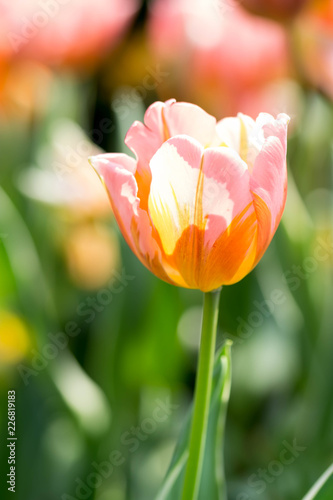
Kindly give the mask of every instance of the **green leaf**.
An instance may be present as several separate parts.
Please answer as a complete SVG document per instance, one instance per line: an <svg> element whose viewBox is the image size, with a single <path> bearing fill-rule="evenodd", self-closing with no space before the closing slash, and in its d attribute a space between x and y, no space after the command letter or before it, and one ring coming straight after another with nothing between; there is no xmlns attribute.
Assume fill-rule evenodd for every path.
<svg viewBox="0 0 333 500"><path fill-rule="evenodd" d="M231 376L231 342L227 341L217 352L214 366L212 390L209 413L209 417L202 474L199 492L198 500L226 500L223 458L223 441L227 406L230 392ZM161 488L155 500L177 500L181 499L182 489L188 452L188 448L192 413L192 407L185 422L167 473Z"/></svg>
<svg viewBox="0 0 333 500"><path fill-rule="evenodd" d="M23 217L7 193L0 186L0 233L4 236L1 241L8 259L13 274L20 299L28 318L34 314L37 324L40 324L41 312L41 295L43 298L43 310L46 305L49 315L54 316L54 306L52 294L45 279L38 252L29 228L26 223ZM35 286L30 286L33 282Z"/></svg>
<svg viewBox="0 0 333 500"><path fill-rule="evenodd" d="M333 463L331 465L318 480L311 489L308 493L302 500L333 500Z"/></svg>

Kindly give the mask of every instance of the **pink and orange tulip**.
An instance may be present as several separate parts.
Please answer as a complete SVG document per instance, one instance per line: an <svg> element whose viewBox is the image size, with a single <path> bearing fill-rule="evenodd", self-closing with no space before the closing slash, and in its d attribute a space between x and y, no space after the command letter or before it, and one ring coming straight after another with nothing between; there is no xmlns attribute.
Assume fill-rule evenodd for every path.
<svg viewBox="0 0 333 500"><path fill-rule="evenodd" d="M125 142L135 155L135 159L125 154L101 154L90 159L106 188L118 224L129 246L144 265L160 278L174 285L201 290L205 292L239 281L254 268L267 248L277 228L285 205L287 184L286 159L286 143L288 116L282 113L275 119L269 114L261 113L256 120L242 114L219 121L195 105L170 100L164 103L156 102L146 110L144 123L135 122L128 131Z"/></svg>

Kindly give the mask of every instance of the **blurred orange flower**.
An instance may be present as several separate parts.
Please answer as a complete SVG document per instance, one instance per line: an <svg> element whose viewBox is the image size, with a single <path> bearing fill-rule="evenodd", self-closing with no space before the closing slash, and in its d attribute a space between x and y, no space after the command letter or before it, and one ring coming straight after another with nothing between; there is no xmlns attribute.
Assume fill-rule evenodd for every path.
<svg viewBox="0 0 333 500"><path fill-rule="evenodd" d="M316 0L309 3L308 7L301 14L296 21L295 26L295 37L297 53L298 58L305 76L311 83L333 99L333 0Z"/></svg>
<svg viewBox="0 0 333 500"><path fill-rule="evenodd" d="M50 89L53 79L52 71L44 65L36 61L23 60L19 60L14 62L0 62L0 121L4 122L13 119L28 120L33 116L37 116L45 110L48 102Z"/></svg>
<svg viewBox="0 0 333 500"><path fill-rule="evenodd" d="M118 237L115 232L101 223L86 222L72 226L69 230L66 237L64 248L66 260L70 275L74 282L82 288L90 290L99 288L106 284L110 279L115 271L120 265L120 253Z"/></svg>

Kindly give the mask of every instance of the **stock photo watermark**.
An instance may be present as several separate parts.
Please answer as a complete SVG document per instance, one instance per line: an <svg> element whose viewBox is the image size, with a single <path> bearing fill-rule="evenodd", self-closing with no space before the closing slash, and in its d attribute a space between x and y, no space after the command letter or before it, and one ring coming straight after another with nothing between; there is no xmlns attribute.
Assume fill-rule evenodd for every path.
<svg viewBox="0 0 333 500"><path fill-rule="evenodd" d="M312 255L305 258L300 265L293 265L291 270L286 271L283 275L283 280L289 287L291 291L296 291L301 285L302 281L307 280L318 268L320 262L324 262L328 260L333 254L333 240L330 236L326 241L320 236L316 241L317 243L315 247Z"/></svg>
<svg viewBox="0 0 333 500"><path fill-rule="evenodd" d="M15 390L9 390L7 394L7 400L8 408L7 412L8 424L8 435L7 439L8 457L7 462L9 467L9 471L7 474L7 478L8 490L15 494L16 482L16 446L17 442L16 429L16 395Z"/></svg>
<svg viewBox="0 0 333 500"><path fill-rule="evenodd" d="M237 335L233 335L229 333L225 333L226 337L231 339L236 344L241 344L252 335L257 328L263 325L264 321L273 314L276 308L284 304L288 298L285 292L281 289L275 288L270 294L269 298L262 301L253 300L253 308L246 319L239 316L237 318ZM304 258L300 265L295 264L288 270L284 272L281 278L284 283L289 287L290 291L295 292L301 286L302 282L308 279L318 268L321 262L327 261L333 254L333 241L331 237L326 238L318 237L312 255Z"/></svg>
<svg viewBox="0 0 333 500"><path fill-rule="evenodd" d="M17 365L17 369L25 385L28 385L31 377L35 377L49 365L50 361L54 360L68 345L70 338L74 338L81 333L81 329L76 321L71 320L66 323L63 331L55 333L48 332L47 336L49 340L40 350L34 349L31 350L31 359L30 366L22 363ZM126 273L125 269L122 269L121 273L115 271L112 279L105 288L100 289L93 297L88 297L81 303L77 306L76 313L79 316L84 318L84 322L89 324L95 319L96 315L102 312L112 301L114 296L122 292L125 288L135 277Z"/></svg>
<svg viewBox="0 0 333 500"><path fill-rule="evenodd" d="M216 13L223 16L227 16L227 15L232 13L235 9L241 5L242 1L240 0L212 0L212 7L215 13Z"/></svg>
<svg viewBox="0 0 333 500"><path fill-rule="evenodd" d="M247 480L247 486L251 489L246 492L242 492L237 495L236 500L251 500L256 498L260 495L267 489L268 485L274 483L278 477L282 475L285 470L285 467L293 464L300 455L307 450L307 447L299 445L295 438L291 444L285 440L282 443L283 447L281 450L277 459L270 461L266 468L258 468L256 472L250 475Z"/></svg>
<svg viewBox="0 0 333 500"><path fill-rule="evenodd" d="M105 136L112 133L116 128L114 122L109 118L103 118L99 123L98 127L91 130L88 135L94 142L93 144L88 137L82 137L73 147L73 144L63 144L57 143L56 145L58 150L60 151L63 158L62 160L54 160L52 163L52 167L56 175L59 180L64 180L66 176L82 166L82 161L84 161L93 154L92 147L93 149L94 144L101 145Z"/></svg>
<svg viewBox="0 0 333 500"><path fill-rule="evenodd" d="M106 459L100 462L93 461L90 467L91 471L84 480L78 476L75 480L75 496L65 493L61 495L61 500L83 500L88 499L93 492L102 485L104 480L108 479L113 473L115 469L123 465L128 459L128 454L133 454L138 450L142 442L147 440L157 429L159 425L166 421L174 411L178 409L180 405L172 403L168 397L166 400L156 399L155 402L156 406L149 417L144 418L138 426L133 426L128 430L123 432L120 437L119 449L112 450Z"/></svg>
<svg viewBox="0 0 333 500"><path fill-rule="evenodd" d="M147 73L140 84L133 87L126 87L121 93L121 94L112 100L112 107L121 121L129 116L130 112L136 108L139 102L141 102L147 97L148 93L156 89L171 73L162 68L161 64L157 63L154 67L148 66L145 68Z"/></svg>
<svg viewBox="0 0 333 500"><path fill-rule="evenodd" d="M14 52L18 52L22 46L26 45L31 40L36 37L40 30L46 27L52 18L56 17L62 7L68 4L71 0L40 0L38 3L38 8L29 18L25 16L20 19L20 27L18 31L11 31L7 33L7 37Z"/></svg>
<svg viewBox="0 0 333 500"><path fill-rule="evenodd" d="M100 146L106 136L115 131L116 127L112 119L104 117L99 123L98 126L91 130L86 138L82 137L74 146L71 144L56 144L63 157L63 160L55 160L52 164L53 169L59 180L64 180L65 176L81 166L82 161L86 161L87 158L93 154L92 149L93 145ZM154 66L146 66L147 73L140 84L134 87L124 88L120 94L112 100L112 107L120 120L125 120L136 107L141 102L147 97L148 93L156 89L170 73L164 70L159 63ZM92 143L89 138L94 142Z"/></svg>

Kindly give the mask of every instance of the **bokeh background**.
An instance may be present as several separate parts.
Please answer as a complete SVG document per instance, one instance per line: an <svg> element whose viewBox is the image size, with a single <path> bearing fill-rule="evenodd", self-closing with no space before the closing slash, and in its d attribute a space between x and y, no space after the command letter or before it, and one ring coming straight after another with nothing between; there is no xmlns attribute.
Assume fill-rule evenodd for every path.
<svg viewBox="0 0 333 500"><path fill-rule="evenodd" d="M300 500L332 460L333 432L333 337L332 333L333 219L333 2L329 0L156 0L148 3L137 0L0 0L0 296L0 498L11 498L7 488L7 390L16 390L16 499L21 500L153 500L164 476L193 395L202 299L200 292L179 289L159 281L144 268L129 251L116 226L105 193L86 158L101 151L129 152L122 142L128 128L135 119L142 120L146 107L156 100L172 98L196 103L219 119L240 111L255 117L260 111L287 112L291 117L288 151L289 189L286 210L274 240L257 268L241 282L222 290L218 342L227 337L233 339L233 379L225 439L225 461L229 500ZM290 463L281 465L281 451L293 447Z"/></svg>

